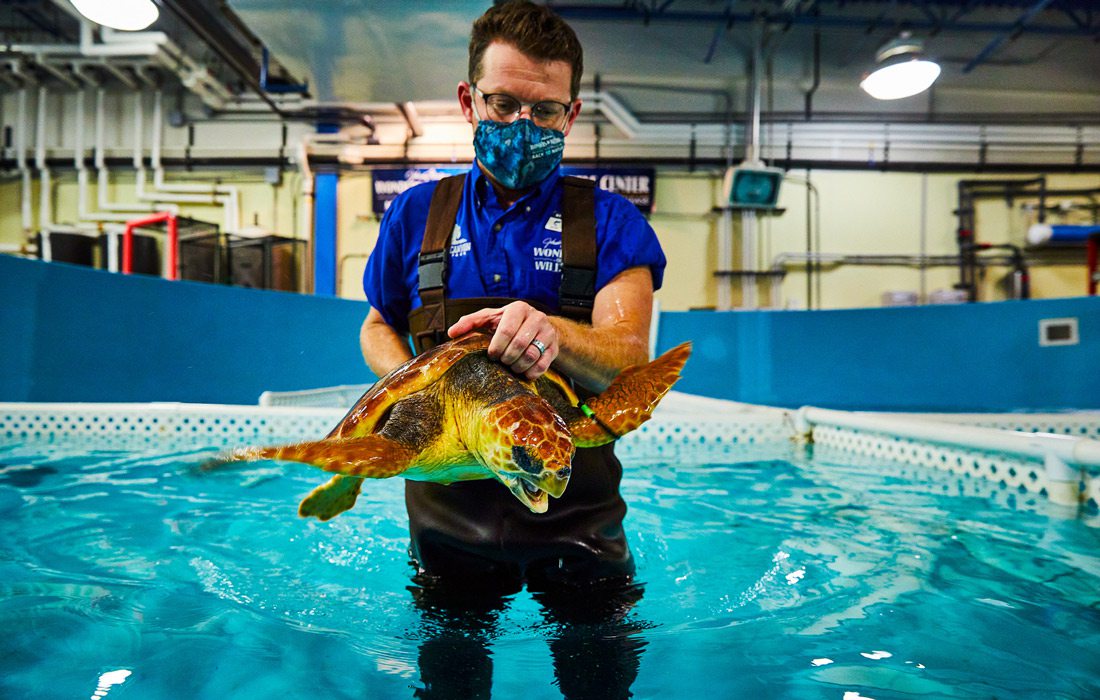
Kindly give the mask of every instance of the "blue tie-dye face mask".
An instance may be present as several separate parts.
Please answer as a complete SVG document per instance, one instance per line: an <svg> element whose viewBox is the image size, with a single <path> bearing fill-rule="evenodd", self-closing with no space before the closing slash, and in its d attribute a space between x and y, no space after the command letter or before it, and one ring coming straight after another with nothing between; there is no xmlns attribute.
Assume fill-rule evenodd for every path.
<svg viewBox="0 0 1100 700"><path fill-rule="evenodd" d="M560 163L564 148L564 132L540 127L530 119L519 118L510 123L479 120L473 142L477 159L503 187L516 190L528 188L545 180Z"/></svg>

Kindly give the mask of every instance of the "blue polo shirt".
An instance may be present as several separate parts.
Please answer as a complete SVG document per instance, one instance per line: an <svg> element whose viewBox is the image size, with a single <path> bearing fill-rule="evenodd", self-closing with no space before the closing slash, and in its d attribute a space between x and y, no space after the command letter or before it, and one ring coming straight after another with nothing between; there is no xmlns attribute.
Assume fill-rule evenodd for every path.
<svg viewBox="0 0 1100 700"><path fill-rule="evenodd" d="M559 311L558 294L561 278L562 225L561 216L562 186L560 168L507 210L502 208L488 179L475 164L467 177L451 238L445 290L448 298L506 297L538 301L554 312ZM378 241L367 263L363 283L367 299L391 327L407 333L409 313L422 305L418 293L418 263L430 202L437 183L429 181L408 190L393 201L382 219ZM596 292L624 270L639 266L649 266L655 289L661 286L666 260L654 230L634 205L622 196L596 188L595 197L597 256Z"/></svg>

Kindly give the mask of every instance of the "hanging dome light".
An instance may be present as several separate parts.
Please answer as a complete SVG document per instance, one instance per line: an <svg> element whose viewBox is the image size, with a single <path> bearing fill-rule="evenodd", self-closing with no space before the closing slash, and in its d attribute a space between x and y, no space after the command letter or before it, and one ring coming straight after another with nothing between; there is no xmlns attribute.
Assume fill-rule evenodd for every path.
<svg viewBox="0 0 1100 700"><path fill-rule="evenodd" d="M73 6L87 19L98 24L114 29L128 31L142 30L150 26L159 17L159 10L152 0L70 0Z"/></svg>
<svg viewBox="0 0 1100 700"><path fill-rule="evenodd" d="M922 58L923 45L921 41L911 38L906 31L898 38L884 45L875 57L879 67L864 78L860 85L863 90L873 97L880 100L892 100L916 95L930 88L940 74L941 67L933 61Z"/></svg>

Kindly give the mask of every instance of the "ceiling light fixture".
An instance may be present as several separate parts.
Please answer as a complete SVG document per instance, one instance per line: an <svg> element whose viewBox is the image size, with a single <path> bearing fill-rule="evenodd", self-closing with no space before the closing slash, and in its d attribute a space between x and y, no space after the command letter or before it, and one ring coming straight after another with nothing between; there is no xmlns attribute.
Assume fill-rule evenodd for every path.
<svg viewBox="0 0 1100 700"><path fill-rule="evenodd" d="M892 100L916 95L930 88L940 74L941 68L937 63L922 57L923 42L912 38L907 31L885 45L878 51L876 58L879 67L864 78L860 85L863 90L873 97L880 100Z"/></svg>
<svg viewBox="0 0 1100 700"><path fill-rule="evenodd" d="M70 0L73 6L87 19L103 26L118 30L131 31L142 30L150 26L159 17L159 10L152 0Z"/></svg>

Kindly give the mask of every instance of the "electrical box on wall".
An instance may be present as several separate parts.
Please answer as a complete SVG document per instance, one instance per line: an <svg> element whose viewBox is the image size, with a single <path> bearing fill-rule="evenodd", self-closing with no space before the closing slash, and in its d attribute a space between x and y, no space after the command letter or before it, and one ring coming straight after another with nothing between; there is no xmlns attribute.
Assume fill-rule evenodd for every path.
<svg viewBox="0 0 1100 700"><path fill-rule="evenodd" d="M1075 316L1067 318L1056 318L1040 319L1039 324L1039 343L1041 347L1077 345L1079 341L1078 320Z"/></svg>
<svg viewBox="0 0 1100 700"><path fill-rule="evenodd" d="M774 209L777 203L781 184L784 178L784 171L779 168L766 167L761 164L742 163L741 165L731 169L727 172L725 180L725 190L728 194L729 206L735 208Z"/></svg>

